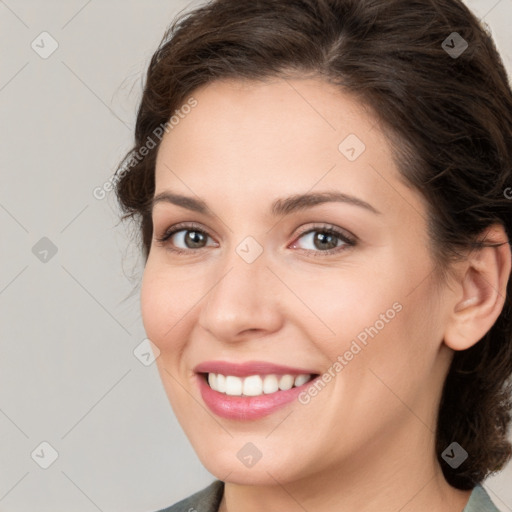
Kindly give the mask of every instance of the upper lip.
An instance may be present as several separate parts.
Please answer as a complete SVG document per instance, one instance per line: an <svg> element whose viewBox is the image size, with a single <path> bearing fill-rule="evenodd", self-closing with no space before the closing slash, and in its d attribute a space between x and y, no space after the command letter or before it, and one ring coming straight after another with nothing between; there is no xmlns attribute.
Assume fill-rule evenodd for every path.
<svg viewBox="0 0 512 512"><path fill-rule="evenodd" d="M224 361L206 361L197 365L193 370L197 373L211 373L243 377L254 375L283 374L297 375L306 374L317 374L310 369L300 368L296 368L284 365L280 365L263 361L249 361L241 363L235 363Z"/></svg>

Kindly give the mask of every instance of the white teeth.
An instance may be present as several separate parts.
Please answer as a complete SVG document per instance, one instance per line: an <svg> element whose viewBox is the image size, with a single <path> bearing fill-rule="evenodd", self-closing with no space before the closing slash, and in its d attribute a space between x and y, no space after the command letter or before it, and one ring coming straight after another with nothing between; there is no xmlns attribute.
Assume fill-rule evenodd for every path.
<svg viewBox="0 0 512 512"><path fill-rule="evenodd" d="M211 387L219 392L226 393L226 379L224 375L220 374L218 374L216 380L216 385L218 387Z"/></svg>
<svg viewBox="0 0 512 512"><path fill-rule="evenodd" d="M257 396L262 394L263 390L263 382L260 376L256 375L245 377L243 384L243 395L250 396Z"/></svg>
<svg viewBox="0 0 512 512"><path fill-rule="evenodd" d="M213 390L233 396L259 396L263 394L270 394L279 391L285 391L295 387L301 386L310 380L312 376L308 374L303 374L296 376L288 374L278 376L273 374L264 376L254 375L243 378L220 374L208 373L208 383Z"/></svg>
<svg viewBox="0 0 512 512"><path fill-rule="evenodd" d="M241 396L243 387L243 382L241 378L234 376L226 376L225 383L226 381L226 394L236 396Z"/></svg>
<svg viewBox="0 0 512 512"><path fill-rule="evenodd" d="M273 393L279 390L278 380L276 376L277 375L267 375L264 377L263 384L263 391L266 395L267 394Z"/></svg>
<svg viewBox="0 0 512 512"><path fill-rule="evenodd" d="M284 375L280 378L279 382L279 386L280 390L287 390L292 388L294 383L294 377L291 375Z"/></svg>
<svg viewBox="0 0 512 512"><path fill-rule="evenodd" d="M294 385L296 387L298 387L304 384L310 380L310 376L308 375L300 375L295 378Z"/></svg>

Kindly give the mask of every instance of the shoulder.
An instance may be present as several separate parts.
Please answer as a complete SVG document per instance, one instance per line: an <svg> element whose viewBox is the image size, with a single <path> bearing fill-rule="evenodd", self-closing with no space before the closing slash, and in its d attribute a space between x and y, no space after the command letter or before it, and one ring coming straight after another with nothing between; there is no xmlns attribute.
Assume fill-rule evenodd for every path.
<svg viewBox="0 0 512 512"><path fill-rule="evenodd" d="M224 487L224 483L219 480L215 480L212 484L179 502L165 509L161 510L157 512L217 512L222 498Z"/></svg>
<svg viewBox="0 0 512 512"><path fill-rule="evenodd" d="M207 487L171 506L157 512L218 512L218 508L223 495L224 484L221 480L216 480ZM493 503L485 489L481 486L477 485L472 492L469 500L463 512L500 512Z"/></svg>
<svg viewBox="0 0 512 512"><path fill-rule="evenodd" d="M470 498L463 512L500 512L498 508L494 505L485 489L481 485L477 485L473 490L470 496Z"/></svg>

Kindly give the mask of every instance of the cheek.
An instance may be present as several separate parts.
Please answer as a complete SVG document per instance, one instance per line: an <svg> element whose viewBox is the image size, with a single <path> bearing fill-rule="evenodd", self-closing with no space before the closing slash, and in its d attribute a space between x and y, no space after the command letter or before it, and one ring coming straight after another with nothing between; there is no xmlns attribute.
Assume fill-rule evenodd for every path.
<svg viewBox="0 0 512 512"><path fill-rule="evenodd" d="M439 327L442 322L437 309L432 302L433 289L425 283L412 293L409 286L406 292L396 289L391 293L387 293L383 301L372 303L371 315L367 316L368 324L357 334L351 338L361 349L352 359L345 371L347 391L355 400L370 403L374 414L391 417L409 411L403 404L412 406L419 417L428 422L431 402L443 377L444 368L439 365L438 354L442 336ZM359 342L362 333L364 343Z"/></svg>
<svg viewBox="0 0 512 512"><path fill-rule="evenodd" d="M183 324L180 320L185 316L187 311L188 295L179 291L184 289L176 284L175 280L169 278L169 273L156 271L149 262L145 268L142 280L140 298L142 319L145 331L148 337L160 350L163 356L180 341L179 331L183 328Z"/></svg>
<svg viewBox="0 0 512 512"><path fill-rule="evenodd" d="M162 317L162 313L161 309L163 303L161 299L162 288L154 278L148 263L145 268L142 280L140 298L142 319L145 331L148 336L161 350L159 336L157 336Z"/></svg>
<svg viewBox="0 0 512 512"><path fill-rule="evenodd" d="M347 271L337 282L325 281L309 290L308 303L314 304L322 319L334 332L328 340L311 332L311 340L316 339L318 347L333 362L346 354L347 367L362 369L363 373L346 372L356 379L363 376L367 368L383 371L393 382L405 378L423 378L435 359L442 330L442 323L434 297L435 291L428 277L428 261L418 258L412 262L405 261L403 255L394 253L389 259L381 261L377 269L375 265L365 267L364 272L354 269Z"/></svg>
<svg viewBox="0 0 512 512"><path fill-rule="evenodd" d="M320 280L313 286L305 286L302 296L306 297L308 305L312 305L320 318L331 330L330 341L328 345L330 355L335 358L342 351L349 350L352 341L357 340L363 347L373 339L385 337L391 325L400 321L401 310L403 309L405 284L399 274L383 270L381 266L379 270L355 268L342 271L335 281L332 277ZM320 339L317 335L311 339Z"/></svg>

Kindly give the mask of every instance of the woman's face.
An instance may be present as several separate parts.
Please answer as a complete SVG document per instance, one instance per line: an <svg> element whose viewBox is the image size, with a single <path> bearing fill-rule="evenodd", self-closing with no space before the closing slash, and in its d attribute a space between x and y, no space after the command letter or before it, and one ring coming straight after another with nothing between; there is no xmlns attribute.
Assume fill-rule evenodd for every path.
<svg viewBox="0 0 512 512"><path fill-rule="evenodd" d="M402 183L381 127L356 101L325 82L310 79L249 83L218 81L193 93L198 104L163 137L157 159L155 200L153 209L154 237L144 273L141 296L143 320L147 335L160 351L157 364L165 389L179 422L206 468L218 478L239 483L284 483L334 470L351 472L367 464L400 467L400 461L434 450L433 437L439 395L452 353L442 342L447 316L448 287L436 287L433 262L428 251L425 204L420 195ZM176 233L162 243L155 241L180 222ZM190 198L173 201L170 194ZM327 194L338 194L337 200L328 200Z"/></svg>

